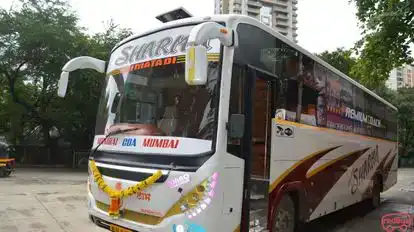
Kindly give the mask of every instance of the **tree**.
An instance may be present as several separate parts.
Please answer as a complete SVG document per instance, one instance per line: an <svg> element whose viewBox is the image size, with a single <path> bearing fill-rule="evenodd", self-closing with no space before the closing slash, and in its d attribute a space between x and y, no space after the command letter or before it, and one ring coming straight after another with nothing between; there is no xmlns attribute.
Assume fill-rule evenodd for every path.
<svg viewBox="0 0 414 232"><path fill-rule="evenodd" d="M352 50L347 50L343 48L336 48L338 49L332 52L327 51L323 52L320 54L318 54L318 56L331 65L340 71L349 76L351 76L351 71L352 67L356 64L357 60L355 57L352 57Z"/></svg>
<svg viewBox="0 0 414 232"><path fill-rule="evenodd" d="M352 72L355 76L360 76L365 83L370 86L374 86L381 85L388 77L391 70L404 64L409 64L413 62L412 54L409 48L414 42L414 1L410 0L353 0L356 4L357 10L357 16L360 22L364 37L356 45L359 57L359 61Z"/></svg>
<svg viewBox="0 0 414 232"><path fill-rule="evenodd" d="M412 149L414 149L414 88L402 88L397 90L398 91L393 102L398 109L399 139L400 144L401 148L401 155L405 155Z"/></svg>
<svg viewBox="0 0 414 232"><path fill-rule="evenodd" d="M77 25L78 18L69 11L66 3L59 0L44 0L40 1L32 0L21 2L21 9L17 10L12 8L8 12L4 9L0 9L0 74L2 78L6 80L8 91L13 101L24 108L28 117L32 119L34 125L38 124L42 126L45 143L48 143L50 139L48 131L55 123L53 118L48 115L49 107L54 98L56 91L57 80L61 68L61 64L65 62L68 56L75 54L78 49L79 42L84 37Z"/></svg>
<svg viewBox="0 0 414 232"><path fill-rule="evenodd" d="M4 119L4 123L0 124L0 132L14 131L22 137L23 132L41 126L45 144L51 146L57 142L49 137L49 129L54 126L62 131L62 136L76 147L89 148L93 136L96 112L101 90L101 86L104 76L93 71L84 70L71 73L67 97L63 100L56 96L57 85L62 66L70 59L81 55L88 55L107 60L110 51L116 43L131 34L129 30L121 28L110 20L106 31L89 37L77 24L78 18L64 0L21 0L21 6L17 9L0 9L0 85L4 91L0 92L0 120Z"/></svg>
<svg viewBox="0 0 414 232"><path fill-rule="evenodd" d="M71 72L67 94L64 99L58 99L54 108L60 109L54 112L54 118L67 119L57 122L59 128L63 128L63 130L72 133L65 133L66 139L79 147L84 148L90 146L93 139L97 111L102 89L102 85L105 79L105 75L92 70L81 70L79 71ZM88 49L79 55L86 55L105 60L107 60L111 49L121 40L132 34L131 30L121 27L115 23L111 19L107 24L104 32L96 34L89 38L87 42Z"/></svg>

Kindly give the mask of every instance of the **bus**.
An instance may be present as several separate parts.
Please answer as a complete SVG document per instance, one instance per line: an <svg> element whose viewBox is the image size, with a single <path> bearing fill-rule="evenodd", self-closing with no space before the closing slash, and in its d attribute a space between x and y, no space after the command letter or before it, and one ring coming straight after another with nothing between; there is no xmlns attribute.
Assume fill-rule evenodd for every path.
<svg viewBox="0 0 414 232"><path fill-rule="evenodd" d="M110 53L109 62L84 55L73 59L63 66L57 95L65 97L70 72L79 69L92 69L104 74L105 84L98 109L94 141L89 159L89 171L87 191L89 217L94 223L109 230L125 232L197 231L218 232L251 231L291 232L300 230L302 224L362 201L368 201L374 208L380 205L380 193L388 189L396 183L398 154L397 139L397 108L273 29L248 16L236 15L216 15L205 17L193 17L170 21L153 30L126 38L117 44Z"/></svg>

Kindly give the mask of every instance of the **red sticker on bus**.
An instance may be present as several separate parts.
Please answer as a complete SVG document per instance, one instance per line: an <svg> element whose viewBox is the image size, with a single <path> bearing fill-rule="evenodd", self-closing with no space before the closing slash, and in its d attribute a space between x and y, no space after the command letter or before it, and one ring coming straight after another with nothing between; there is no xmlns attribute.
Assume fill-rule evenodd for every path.
<svg viewBox="0 0 414 232"><path fill-rule="evenodd" d="M98 144L104 143L103 144L103 145L107 145L116 146L118 144L118 140L120 139L116 138L99 138L98 140Z"/></svg>
<svg viewBox="0 0 414 232"><path fill-rule="evenodd" d="M151 195L150 193L146 193L141 191L142 192L138 192L136 195L139 200L143 200L150 201L151 199Z"/></svg>
<svg viewBox="0 0 414 232"><path fill-rule="evenodd" d="M179 141L178 139L167 139L149 138L145 138L142 145L144 147L164 148L171 148L175 149L178 147Z"/></svg>

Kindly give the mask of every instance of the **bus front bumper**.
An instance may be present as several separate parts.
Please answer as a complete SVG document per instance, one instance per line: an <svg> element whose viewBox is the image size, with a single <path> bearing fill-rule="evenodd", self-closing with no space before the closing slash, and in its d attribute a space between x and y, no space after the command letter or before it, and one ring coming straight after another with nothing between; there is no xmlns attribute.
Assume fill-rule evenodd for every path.
<svg viewBox="0 0 414 232"><path fill-rule="evenodd" d="M116 231L135 232L169 232L173 231L173 224L179 223L185 220L185 218L183 215L179 215L173 216L169 218L164 219L161 223L155 226L153 225L147 225L128 220L122 218L114 219L108 215L104 210L99 209L92 194L88 190L88 211L89 215L93 217L94 223L99 226L105 228L109 230L111 226L116 226L121 227L126 230L118 230Z"/></svg>

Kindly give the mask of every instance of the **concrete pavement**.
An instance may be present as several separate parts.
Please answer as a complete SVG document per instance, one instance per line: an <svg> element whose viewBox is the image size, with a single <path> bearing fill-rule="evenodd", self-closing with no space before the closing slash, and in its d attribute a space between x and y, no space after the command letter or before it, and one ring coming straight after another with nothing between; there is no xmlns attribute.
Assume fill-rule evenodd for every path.
<svg viewBox="0 0 414 232"><path fill-rule="evenodd" d="M87 211L87 203L85 195L86 187L86 177L85 173L76 173L68 171L56 171L56 169L33 170L25 169L18 169L16 173L9 178L4 178L0 179L0 232L84 232L102 232L106 230L97 227L89 221Z"/></svg>
<svg viewBox="0 0 414 232"><path fill-rule="evenodd" d="M76 172L72 170L42 169L18 169L10 178L0 178L0 232L102 232L107 230L99 228L89 221L87 212L86 189L86 172ZM361 205L357 205L322 218L307 225L306 231L331 232L370 232L383 231L380 224L382 215L393 212L414 212L414 169L399 169L398 183L391 189L382 195L382 205L378 210L372 211L367 210Z"/></svg>

